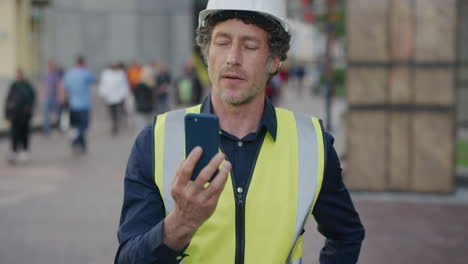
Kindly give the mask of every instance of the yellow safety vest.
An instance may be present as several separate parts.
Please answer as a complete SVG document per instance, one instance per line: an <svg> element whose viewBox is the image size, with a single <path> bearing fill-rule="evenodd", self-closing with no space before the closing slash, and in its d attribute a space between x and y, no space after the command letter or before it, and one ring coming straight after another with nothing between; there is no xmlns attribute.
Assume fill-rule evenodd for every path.
<svg viewBox="0 0 468 264"><path fill-rule="evenodd" d="M284 263L300 264L302 256L302 235L304 226L311 213L321 187L324 172L325 156L322 127L318 119L276 107L278 125L276 142L268 133L264 139L247 190L235 189L230 176L220 197L214 214L198 229L185 252L188 256L180 263L189 264L271 264ZM155 157L155 181L161 193L167 214L174 208L174 201L170 194L172 180L180 163L185 157L184 117L186 113L200 113L200 105L191 108L174 111L158 116L154 131Z"/></svg>

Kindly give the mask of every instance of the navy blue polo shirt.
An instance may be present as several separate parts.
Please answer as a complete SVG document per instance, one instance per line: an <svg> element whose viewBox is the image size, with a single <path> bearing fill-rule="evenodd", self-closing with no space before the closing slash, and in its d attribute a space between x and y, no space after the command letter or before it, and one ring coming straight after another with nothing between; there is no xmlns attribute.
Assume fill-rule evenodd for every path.
<svg viewBox="0 0 468 264"><path fill-rule="evenodd" d="M127 166L124 183L124 198L118 233L119 247L114 263L162 263L166 264L179 263L185 256L183 252L176 252L167 247L163 242L162 235L165 213L163 202L158 188L155 183L153 150L154 142L153 125L143 129L138 136L131 151ZM326 162L325 175L317 201L312 213L318 225L318 231L327 238L320 254L320 263L324 264L337 263L344 264L357 262L362 242L364 238L364 229L346 188L342 180L341 167L335 150L333 146L333 137L325 132ZM249 134L241 139L221 130L221 147L232 164L232 172L237 187L244 187L247 181L254 164L258 150L264 138L269 136L276 140L277 123L275 108L266 98L264 111L257 131ZM213 113L209 95L204 101L201 108L201 113Z"/></svg>

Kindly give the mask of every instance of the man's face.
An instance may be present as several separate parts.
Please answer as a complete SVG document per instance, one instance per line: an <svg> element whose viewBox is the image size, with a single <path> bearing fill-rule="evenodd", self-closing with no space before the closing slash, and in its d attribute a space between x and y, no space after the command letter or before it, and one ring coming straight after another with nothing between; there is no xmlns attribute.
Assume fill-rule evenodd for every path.
<svg viewBox="0 0 468 264"><path fill-rule="evenodd" d="M279 63L279 56L269 60L269 50L267 36L267 32L256 25L246 24L242 21L238 19L231 19L216 24L213 30L208 55L208 71L213 87L214 94L220 98L224 102L236 105L248 103L258 95L263 95L264 88L268 77L268 73L275 70Z"/></svg>
<svg viewBox="0 0 468 264"><path fill-rule="evenodd" d="M22 70L18 69L16 72L16 80L21 81L24 79L24 74Z"/></svg>

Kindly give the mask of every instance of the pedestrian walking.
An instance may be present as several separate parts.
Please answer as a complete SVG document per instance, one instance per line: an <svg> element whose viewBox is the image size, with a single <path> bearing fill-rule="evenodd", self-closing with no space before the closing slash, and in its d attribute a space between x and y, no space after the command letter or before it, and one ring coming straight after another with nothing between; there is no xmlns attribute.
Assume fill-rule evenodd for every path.
<svg viewBox="0 0 468 264"><path fill-rule="evenodd" d="M169 73L165 64L161 63L155 63L155 72L156 86L157 100L155 100L157 104L155 108L157 112L161 114L166 112L170 110L169 103L169 92L171 77Z"/></svg>
<svg viewBox="0 0 468 264"><path fill-rule="evenodd" d="M279 75L275 75L267 84L265 89L265 93L268 98L273 104L273 105L277 106L279 102L282 90L282 85L283 87L282 81Z"/></svg>
<svg viewBox="0 0 468 264"><path fill-rule="evenodd" d="M142 66L141 64L137 62L134 62L130 64L130 65L127 69L127 78L129 82L131 89L133 90L140 81L141 75L141 70Z"/></svg>
<svg viewBox="0 0 468 264"><path fill-rule="evenodd" d="M25 77L22 69L18 69L16 73L15 79L10 86L5 104L5 117L10 123L11 152L8 159L9 163L24 163L29 161L30 124L32 119L34 106L36 97L34 89L30 82Z"/></svg>
<svg viewBox="0 0 468 264"><path fill-rule="evenodd" d="M135 108L136 112L135 119L138 131L139 131L146 126L151 123L154 115L154 106L156 105L155 100L157 100L154 75L152 68L149 66L144 66L141 71L141 79L137 86L136 86L134 90Z"/></svg>
<svg viewBox="0 0 468 264"><path fill-rule="evenodd" d="M190 59L184 66L184 70L183 75L178 78L176 82L176 104L188 106L188 105L192 105L200 103L203 89L202 85L198 77L192 60Z"/></svg>
<svg viewBox="0 0 468 264"><path fill-rule="evenodd" d="M58 84L57 93L57 101L59 105L59 111L58 126L61 132L67 132L70 127L70 115L67 94L64 87L64 81L63 77L65 74L65 69L59 65L58 70L60 76L63 76Z"/></svg>
<svg viewBox="0 0 468 264"><path fill-rule="evenodd" d="M116 63L103 70L101 74L99 85L99 95L104 99L106 104L108 108L111 121L111 135L115 135L118 134L120 127L120 123L124 117L125 113L125 100L128 95L130 90L129 85L126 74Z"/></svg>
<svg viewBox="0 0 468 264"><path fill-rule="evenodd" d="M59 123L61 113L61 109L59 100L58 95L59 85L61 81L63 73L61 73L54 62L55 61L50 60L47 64L47 72L44 76L42 82L42 89L44 93L44 102L43 125L43 132L46 136L50 133L52 120L56 123Z"/></svg>
<svg viewBox="0 0 468 264"><path fill-rule="evenodd" d="M76 60L76 65L65 73L63 85L67 94L68 103L70 114L70 124L72 128L71 139L71 143L73 152L78 154L87 152L87 143L86 134L90 122L91 100L91 87L96 80L95 76L86 66L84 57L80 56Z"/></svg>
<svg viewBox="0 0 468 264"><path fill-rule="evenodd" d="M295 81L297 85L297 89L299 97L300 96L302 96L304 88L304 78L306 75L306 69L303 63L297 63L293 68L293 76L295 77Z"/></svg>
<svg viewBox="0 0 468 264"><path fill-rule="evenodd" d="M157 116L154 124L144 129L137 138L130 155L125 176L124 198L118 234L120 244L115 263L230 263L243 264L302 263L302 238L306 222L311 213L317 222L319 232L327 238L319 258L320 263L357 263L365 231L342 179L340 164L333 146L333 137L322 129L321 122L316 118L274 107L265 96L265 86L270 78L278 73L282 61L286 60L290 42L289 26L286 20L286 2L279 0L210 0L206 9L200 12L197 42L204 54L212 86L210 95L199 105ZM193 170L203 151L197 146L185 159L184 122L185 113L201 113L217 115L220 126L220 146L221 150L197 176L195 180L191 180ZM214 179L208 182L216 172Z"/></svg>

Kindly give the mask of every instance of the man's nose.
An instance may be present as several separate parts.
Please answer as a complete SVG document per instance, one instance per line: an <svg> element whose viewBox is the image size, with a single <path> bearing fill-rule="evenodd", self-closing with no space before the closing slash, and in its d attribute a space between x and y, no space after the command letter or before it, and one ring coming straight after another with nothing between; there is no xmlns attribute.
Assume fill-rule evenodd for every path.
<svg viewBox="0 0 468 264"><path fill-rule="evenodd" d="M236 45L232 45L228 51L227 58L227 64L230 65L240 65L242 61L241 57L241 49L240 47Z"/></svg>

